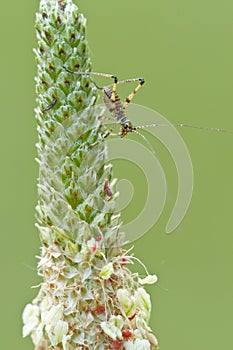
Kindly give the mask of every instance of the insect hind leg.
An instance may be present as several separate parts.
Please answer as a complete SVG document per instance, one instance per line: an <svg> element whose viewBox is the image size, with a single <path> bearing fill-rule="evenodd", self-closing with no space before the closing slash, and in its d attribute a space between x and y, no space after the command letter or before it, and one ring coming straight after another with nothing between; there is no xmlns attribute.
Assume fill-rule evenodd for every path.
<svg viewBox="0 0 233 350"><path fill-rule="evenodd" d="M124 108L126 108L130 102L131 102L135 95L139 90L145 82L144 78L135 78L131 79L128 79L118 83L119 84L123 83L139 81L139 83L135 89L125 98L123 105Z"/></svg>

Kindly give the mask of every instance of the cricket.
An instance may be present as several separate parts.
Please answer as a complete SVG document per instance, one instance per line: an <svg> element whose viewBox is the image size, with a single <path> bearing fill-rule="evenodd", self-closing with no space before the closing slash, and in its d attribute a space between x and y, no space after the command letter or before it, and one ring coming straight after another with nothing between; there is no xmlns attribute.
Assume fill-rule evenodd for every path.
<svg viewBox="0 0 233 350"><path fill-rule="evenodd" d="M102 140L96 142L93 146L106 139L110 135L117 136L123 138L129 133L134 133L141 137L146 143L149 147L152 153L156 156L154 149L146 137L137 130L153 127L167 127L171 126L193 128L202 130L220 132L229 133L233 133L233 131L223 129L219 128L209 127L205 127L181 123L169 124L171 123L163 124L155 123L137 126L133 125L131 121L127 117L125 110L132 100L136 94L141 88L145 82L144 78L134 78L118 81L118 77L112 74L93 72L72 71L64 66L63 67L66 71L72 74L83 75L90 75L113 79L113 83L106 86L100 87L95 83L96 88L103 91L103 100L106 107L111 115L115 121L114 127L106 131L102 136ZM130 94L122 101L119 96L117 92L117 86L121 84L130 83L134 82L138 82L138 84ZM120 125L120 132L116 134L113 132L117 125Z"/></svg>

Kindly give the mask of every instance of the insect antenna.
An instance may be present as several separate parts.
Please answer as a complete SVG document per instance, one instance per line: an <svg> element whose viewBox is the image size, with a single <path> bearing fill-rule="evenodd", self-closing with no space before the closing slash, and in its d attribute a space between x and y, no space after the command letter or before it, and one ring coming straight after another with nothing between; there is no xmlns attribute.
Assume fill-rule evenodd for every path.
<svg viewBox="0 0 233 350"><path fill-rule="evenodd" d="M156 153L155 153L154 149L151 144L148 140L144 135L137 131L139 129L145 129L149 127L170 127L168 126L182 127L193 128L202 130L219 132L226 133L233 133L233 131L219 128L211 127L205 127L192 125L181 123L160 123L162 124L156 123L152 123L154 124L148 124L140 126L136 126L133 132L140 136L147 144L154 156L156 157Z"/></svg>
<svg viewBox="0 0 233 350"><path fill-rule="evenodd" d="M154 150L154 149L151 144L145 136L139 132L135 130L133 130L133 133L135 133L141 137L143 138L143 139L147 144L154 156L157 158L156 154ZM137 126L136 128L138 128Z"/></svg>
<svg viewBox="0 0 233 350"><path fill-rule="evenodd" d="M213 131L225 133L233 133L233 131L232 130L228 130L219 128L211 127L205 127L192 125L181 123L173 123L175 124L166 123L158 124L160 123L155 123L153 124L148 124L140 126L137 126L136 129L142 129L150 127L167 127L171 126L180 127L185 127L192 128L209 131Z"/></svg>

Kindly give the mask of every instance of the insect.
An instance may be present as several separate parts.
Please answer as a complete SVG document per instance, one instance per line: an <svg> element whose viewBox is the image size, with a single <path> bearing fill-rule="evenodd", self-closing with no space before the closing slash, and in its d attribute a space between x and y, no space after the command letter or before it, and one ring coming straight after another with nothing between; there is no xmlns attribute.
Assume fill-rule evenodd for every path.
<svg viewBox="0 0 233 350"><path fill-rule="evenodd" d="M126 116L125 110L132 100L137 92L138 92L145 82L144 78L135 78L118 81L118 79L115 75L103 73L93 72L85 72L79 71L75 72L63 66L66 71L73 74L84 75L90 75L102 77L109 78L113 79L113 84L106 86L100 87L95 84L98 89L103 91L103 99L106 106L111 115L115 119L115 124L112 129L106 131L102 136L102 140L96 142L93 146L94 146L105 139L110 135L114 135L123 138L129 133L135 133L144 139L147 144L154 155L156 154L152 146L145 136L138 131L138 129L142 129L150 127L162 127L169 126L182 127L186 127L212 131L233 133L233 132L224 129L208 127L204 127L186 124L182 123L168 124L162 124L156 123L137 126L133 125L131 121ZM130 83L132 82L138 82L138 84L134 90L122 101L119 96L117 92L117 87L119 84ZM120 124L120 132L117 134L112 134L117 124ZM109 86L113 86L110 90Z"/></svg>
<svg viewBox="0 0 233 350"><path fill-rule="evenodd" d="M45 112L51 109L56 105L57 101L57 100L55 97L52 102L45 107L42 111Z"/></svg>
<svg viewBox="0 0 233 350"><path fill-rule="evenodd" d="M111 198L112 196L112 194L108 180L105 179L104 182L104 191L107 196Z"/></svg>

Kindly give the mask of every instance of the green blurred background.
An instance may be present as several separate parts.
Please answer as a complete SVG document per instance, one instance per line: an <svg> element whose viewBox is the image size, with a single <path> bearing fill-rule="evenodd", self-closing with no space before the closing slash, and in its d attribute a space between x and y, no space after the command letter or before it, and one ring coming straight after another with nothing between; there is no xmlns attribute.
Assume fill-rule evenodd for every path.
<svg viewBox="0 0 233 350"><path fill-rule="evenodd" d="M212 126L233 130L232 114L233 110L232 95L233 62L232 25L233 2L229 0L216 1L204 0L189 1L181 0L146 0L142 2L130 0L106 1L79 0L79 6L88 19L88 37L95 71L117 74L120 79L144 75L147 83L137 96L135 102L156 110L173 122L183 122L197 125ZM175 168L166 150L159 142L155 147L166 174L168 185L168 198L165 209L159 221L144 237L135 243L135 254L147 265L150 272L158 274L160 283L148 289L152 294L153 310L151 325L160 340L160 350L226 349L232 346L233 285L232 276L233 254L232 210L233 186L232 178L233 172L232 155L233 135L183 128L180 132L191 154L195 177L195 184L192 201L188 212L180 226L169 236L164 232L177 192L177 177ZM1 96L1 182L1 324L1 349L33 349L30 339L21 340L21 313L25 304L31 301L36 292L31 286L38 284L40 280L36 275L36 260L34 256L39 254L39 240L34 225L34 207L36 203L36 181L38 170L35 160L36 127L33 110L35 106L34 77L36 70L32 49L36 44L33 26L35 14L39 1L2 2L0 29L1 35ZM138 181L134 181L135 199L123 216L133 216L146 190L145 177L138 171ZM138 170L124 163L114 167L117 178L133 177Z"/></svg>

